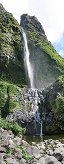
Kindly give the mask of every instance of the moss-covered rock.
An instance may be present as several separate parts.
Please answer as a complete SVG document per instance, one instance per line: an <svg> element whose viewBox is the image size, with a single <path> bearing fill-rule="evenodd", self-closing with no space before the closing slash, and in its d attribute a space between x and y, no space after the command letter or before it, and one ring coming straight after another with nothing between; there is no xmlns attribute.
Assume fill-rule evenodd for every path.
<svg viewBox="0 0 64 164"><path fill-rule="evenodd" d="M13 113L15 111L19 111L20 109L23 110L25 105L23 102L24 101L19 100L19 95L21 98L22 90L22 89L18 87L16 87L18 86L7 82L1 81L0 82L0 110L1 116L5 118L9 113Z"/></svg>
<svg viewBox="0 0 64 164"><path fill-rule="evenodd" d="M15 19L12 14L6 11L0 3L0 79L1 79L5 80L10 81L19 85L19 84L21 85L22 84L26 84L26 80L24 67L23 56L23 41L21 31L21 29L18 23Z"/></svg>
<svg viewBox="0 0 64 164"><path fill-rule="evenodd" d="M42 113L42 117L43 119L43 114L45 115L44 128L44 133L54 134L55 133L64 133L64 76L60 76L56 82L48 88L47 88L45 92L45 95L44 104L42 100L42 102L40 108L41 106ZM43 105L43 109L42 107Z"/></svg>

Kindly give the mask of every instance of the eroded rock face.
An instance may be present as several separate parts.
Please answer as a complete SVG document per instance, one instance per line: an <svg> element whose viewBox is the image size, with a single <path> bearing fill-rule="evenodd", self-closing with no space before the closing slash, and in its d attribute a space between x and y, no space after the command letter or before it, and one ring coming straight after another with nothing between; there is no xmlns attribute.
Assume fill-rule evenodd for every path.
<svg viewBox="0 0 64 164"><path fill-rule="evenodd" d="M36 88L40 89L49 85L55 81L55 80L59 75L64 73L64 67L64 62L62 59L63 63L63 66L59 66L62 67L63 67L63 68L58 69L59 67L58 62L57 64L56 58L57 56L57 61L60 57L61 58L54 49L50 42L48 41L43 28L39 21L34 16L30 16L26 14L25 14L21 16L21 23L20 21L21 27L23 27L25 31L27 36L28 44L30 55L30 62L33 69L34 83L35 88Z"/></svg>

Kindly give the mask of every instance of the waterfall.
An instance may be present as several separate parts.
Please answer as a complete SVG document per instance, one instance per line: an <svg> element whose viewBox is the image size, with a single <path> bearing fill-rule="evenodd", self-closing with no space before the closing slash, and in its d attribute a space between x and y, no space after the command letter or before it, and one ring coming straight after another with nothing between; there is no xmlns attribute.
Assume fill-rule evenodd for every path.
<svg viewBox="0 0 64 164"><path fill-rule="evenodd" d="M26 112L27 118L29 115L31 119L32 116L33 118L35 129L36 134L41 136L42 138L42 119L40 117L39 107L38 104L40 101L40 99L38 95L38 91L39 90L35 89L34 85L33 74L33 70L32 66L30 62L30 55L29 51L28 46L27 38L25 30L22 28L22 32L24 41L24 61L25 67L27 70L28 75L30 82L30 89L28 94L29 100L31 105L30 110L29 112ZM26 100L24 101L25 103L25 111L27 107L26 104Z"/></svg>
<svg viewBox="0 0 64 164"><path fill-rule="evenodd" d="M42 138L43 133L42 132L42 118L41 121L41 126L40 137Z"/></svg>
<svg viewBox="0 0 64 164"><path fill-rule="evenodd" d="M33 71L29 58L30 55L28 47L27 38L26 34L23 28L22 27L22 31L24 40L24 60L27 70L30 82L30 87L33 88L34 88L33 79Z"/></svg>

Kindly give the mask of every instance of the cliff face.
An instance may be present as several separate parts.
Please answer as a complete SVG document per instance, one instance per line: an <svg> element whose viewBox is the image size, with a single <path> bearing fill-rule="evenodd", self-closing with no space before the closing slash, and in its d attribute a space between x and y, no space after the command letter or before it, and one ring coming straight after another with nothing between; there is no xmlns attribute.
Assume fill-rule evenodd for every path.
<svg viewBox="0 0 64 164"><path fill-rule="evenodd" d="M42 116L45 115L45 120L42 121L44 121L44 126L43 124L44 129L44 133L54 134L55 133L64 133L64 76L60 76L54 84L49 87L44 91L44 103L43 101L43 100L42 100L40 108L42 108L39 110L42 110L43 114L42 112ZM42 107L43 105L43 109ZM41 118L43 119L43 117Z"/></svg>
<svg viewBox="0 0 64 164"><path fill-rule="evenodd" d="M24 62L23 57L24 53L23 48L24 50L24 45L22 33L21 27L22 27L23 27L26 32L27 36L29 49L30 53L30 60L31 64L33 67L34 80L34 84L36 88L41 88L46 87L53 83L51 86L44 90L44 94L42 91L41 94L41 99L43 95L44 97L44 104L42 99L40 106L41 114L44 119L43 114L46 116L44 122L44 133L54 133L58 132L58 128L60 132L64 132L64 126L63 128L64 122L64 76L59 77L59 79L54 83L54 82L57 78L59 76L64 74L64 59L59 56L49 41L48 41L44 31L43 28L39 22L35 17L31 17L27 15L26 14L21 16L21 26L18 23L14 18L13 15L7 12L6 11L0 3L0 109L1 117L8 118L9 118L9 122L11 118L8 117L12 115L12 121L14 121L25 123L25 127L26 127L28 132L30 131L32 135L32 127L34 128L33 124L34 120L31 119L29 114L27 119L27 111L28 113L31 111L31 96L30 94L28 98L27 88L22 87L27 84L25 74ZM33 132L34 134L34 130L33 128ZM34 96L33 99L34 101ZM15 116L15 120L14 119Z"/></svg>
<svg viewBox="0 0 64 164"><path fill-rule="evenodd" d="M49 41L48 41L42 26L38 20L33 16L32 17L27 15L28 14L25 14L21 16L21 23L20 23L22 27L23 27L26 32L27 36L29 49L30 53L30 61L33 68L34 80L34 84L36 88L39 88L46 87L55 81L58 76L62 74L64 74L64 61L57 53Z"/></svg>
<svg viewBox="0 0 64 164"><path fill-rule="evenodd" d="M10 82L12 82L18 84L26 84L26 81L24 69L24 64L22 56L23 52L23 43L22 38L21 31L20 27L18 23L15 19L12 14L8 13L3 7L0 3L0 79L2 80L6 80Z"/></svg>

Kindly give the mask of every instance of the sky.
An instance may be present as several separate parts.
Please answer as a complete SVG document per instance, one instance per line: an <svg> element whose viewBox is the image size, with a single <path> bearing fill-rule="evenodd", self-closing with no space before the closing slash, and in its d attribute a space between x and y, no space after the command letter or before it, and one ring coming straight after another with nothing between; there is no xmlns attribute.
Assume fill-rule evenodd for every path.
<svg viewBox="0 0 64 164"><path fill-rule="evenodd" d="M32 15L36 16L41 23L44 29L48 39L50 41L53 43L59 40L61 36L64 31L64 0L0 0L0 3L2 3L6 10L12 13L13 13L14 17L18 20L19 23L20 21L20 15L24 14L25 13L29 13L27 14L34 16Z"/></svg>

